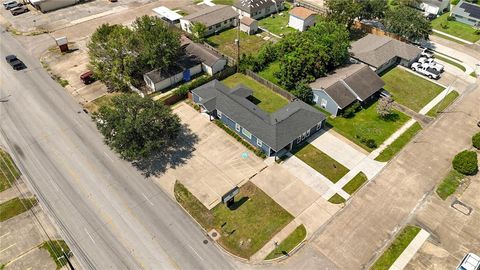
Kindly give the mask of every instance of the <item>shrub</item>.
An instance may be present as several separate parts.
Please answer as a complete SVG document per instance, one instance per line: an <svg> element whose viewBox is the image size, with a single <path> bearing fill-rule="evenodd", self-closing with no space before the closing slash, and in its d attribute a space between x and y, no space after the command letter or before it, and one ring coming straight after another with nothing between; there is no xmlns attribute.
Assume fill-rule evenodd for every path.
<svg viewBox="0 0 480 270"><path fill-rule="evenodd" d="M447 21L456 21L456 18L453 16L448 16L447 19Z"/></svg>
<svg viewBox="0 0 480 270"><path fill-rule="evenodd" d="M215 124L221 128L226 132L233 137L239 142L243 144L247 149L251 150L254 154L263 159L267 158L266 157L266 155L260 148L252 146L251 144L246 141L239 135L235 132L226 126L219 120L214 120Z"/></svg>
<svg viewBox="0 0 480 270"><path fill-rule="evenodd" d="M355 113L361 110L361 106L359 102L357 101L356 101L345 109L342 113L342 117L347 118L351 118L355 116Z"/></svg>
<svg viewBox="0 0 480 270"><path fill-rule="evenodd" d="M366 140L365 145L366 143L367 147L372 148L372 149L377 148L377 144L376 144L375 140L371 139L367 139L369 140Z"/></svg>
<svg viewBox="0 0 480 270"><path fill-rule="evenodd" d="M452 163L454 169L459 172L466 175L473 175L477 173L478 169L478 165L477 156L476 152L472 151L464 150L456 155L453 160Z"/></svg>
<svg viewBox="0 0 480 270"><path fill-rule="evenodd" d="M480 35L480 29L476 29L474 33L477 35Z"/></svg>
<svg viewBox="0 0 480 270"><path fill-rule="evenodd" d="M447 22L444 22L440 23L440 26L444 29L448 29L448 27L449 27Z"/></svg>
<svg viewBox="0 0 480 270"><path fill-rule="evenodd" d="M476 133L472 138L472 145L476 148L480 150L480 132Z"/></svg>

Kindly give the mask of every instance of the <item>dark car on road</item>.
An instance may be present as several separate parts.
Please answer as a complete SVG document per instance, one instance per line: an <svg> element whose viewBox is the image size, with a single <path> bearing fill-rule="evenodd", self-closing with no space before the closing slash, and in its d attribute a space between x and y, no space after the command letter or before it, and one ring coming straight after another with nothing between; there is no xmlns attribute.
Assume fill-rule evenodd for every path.
<svg viewBox="0 0 480 270"><path fill-rule="evenodd" d="M14 16L16 16L27 12L30 10L27 7L23 6L20 6L10 9L11 14Z"/></svg>
<svg viewBox="0 0 480 270"><path fill-rule="evenodd" d="M5 57L6 61L11 65L14 70L20 70L25 68L26 67L25 64L14 55L9 55Z"/></svg>

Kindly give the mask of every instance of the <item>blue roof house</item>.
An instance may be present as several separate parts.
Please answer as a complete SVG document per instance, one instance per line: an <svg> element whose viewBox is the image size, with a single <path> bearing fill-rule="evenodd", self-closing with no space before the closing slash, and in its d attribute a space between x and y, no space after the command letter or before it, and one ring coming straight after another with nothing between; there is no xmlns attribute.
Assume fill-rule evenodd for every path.
<svg viewBox="0 0 480 270"><path fill-rule="evenodd" d="M253 93L252 90L241 85L231 89L216 79L191 91L193 101L201 107L203 112L208 113L212 119L218 119L248 142L262 150L268 156L280 156L300 144L313 134L321 129L324 125L326 117L319 111L307 104L299 100L294 100L274 113L267 113L262 110L256 105L247 99Z"/></svg>

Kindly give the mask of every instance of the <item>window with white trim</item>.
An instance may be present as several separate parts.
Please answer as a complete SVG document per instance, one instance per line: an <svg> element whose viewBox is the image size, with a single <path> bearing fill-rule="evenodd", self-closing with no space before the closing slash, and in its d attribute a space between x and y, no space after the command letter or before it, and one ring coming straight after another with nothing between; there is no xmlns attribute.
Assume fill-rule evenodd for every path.
<svg viewBox="0 0 480 270"><path fill-rule="evenodd" d="M217 115L220 120L222 117L222 112L218 110L217 111Z"/></svg>
<svg viewBox="0 0 480 270"><path fill-rule="evenodd" d="M241 126L237 123L235 123L235 130L238 132L240 132Z"/></svg>
<svg viewBox="0 0 480 270"><path fill-rule="evenodd" d="M244 134L247 138L251 139L252 135L249 131L244 128L242 128L242 134Z"/></svg>
<svg viewBox="0 0 480 270"><path fill-rule="evenodd" d="M319 122L317 125L316 130L320 130L322 126L322 122Z"/></svg>
<svg viewBox="0 0 480 270"><path fill-rule="evenodd" d="M326 108L327 104L327 100L322 98L321 102L321 106L322 108Z"/></svg>
<svg viewBox="0 0 480 270"><path fill-rule="evenodd" d="M306 133L306 137L310 136L310 130L307 130Z"/></svg>
<svg viewBox="0 0 480 270"><path fill-rule="evenodd" d="M300 135L297 139L297 143L300 143L302 139Z"/></svg>
<svg viewBox="0 0 480 270"><path fill-rule="evenodd" d="M260 147L262 147L263 143L260 139L257 138L257 145Z"/></svg>

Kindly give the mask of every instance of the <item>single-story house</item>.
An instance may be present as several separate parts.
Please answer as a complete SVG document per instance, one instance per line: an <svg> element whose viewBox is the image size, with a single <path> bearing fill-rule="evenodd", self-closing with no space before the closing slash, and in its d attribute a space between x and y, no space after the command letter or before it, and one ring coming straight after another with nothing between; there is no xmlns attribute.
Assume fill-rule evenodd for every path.
<svg viewBox="0 0 480 270"><path fill-rule="evenodd" d="M180 19L180 24L182 29L188 33L192 33L192 28L194 23L200 23L204 24L206 28L205 34L206 36L211 35L218 32L236 25L238 16L237 12L230 6L224 5L217 5L204 8L199 11L186 16Z"/></svg>
<svg viewBox="0 0 480 270"><path fill-rule="evenodd" d="M270 114L265 112L247 98L252 95L252 90L241 85L231 89L217 80L215 80L192 90L192 98L194 102L200 106L203 112L209 114L211 119L218 119L248 142L262 150L268 156L280 156L302 142L323 127L326 117L316 109L299 100L294 100L279 110Z"/></svg>
<svg viewBox="0 0 480 270"><path fill-rule="evenodd" d="M384 82L371 68L364 64L350 64L350 65L336 69L332 74L319 78L314 82L310 84L314 95L314 102L327 111L336 116L344 109L356 101L363 103L376 96L376 94L382 89L385 84Z"/></svg>
<svg viewBox="0 0 480 270"><path fill-rule="evenodd" d="M258 30L258 21L252 18L248 17L242 17L240 20L240 30L250 35L255 34Z"/></svg>
<svg viewBox="0 0 480 270"><path fill-rule="evenodd" d="M248 17L256 19L262 18L267 16L273 13L276 13L284 9L284 0L235 0L233 7L238 13L242 17Z"/></svg>
<svg viewBox="0 0 480 270"><path fill-rule="evenodd" d="M452 9L451 15L458 21L472 26L479 27L480 27L480 6L475 4L466 2L462 0Z"/></svg>
<svg viewBox="0 0 480 270"><path fill-rule="evenodd" d="M183 16L172 10L166 7L162 6L152 9L156 16L165 21L171 24L176 24L180 22L180 20Z"/></svg>
<svg viewBox="0 0 480 270"><path fill-rule="evenodd" d="M422 0L419 6L420 9L429 14L439 15L443 13L444 11L449 9L450 5L450 0Z"/></svg>
<svg viewBox="0 0 480 270"><path fill-rule="evenodd" d="M416 46L385 36L380 36L372 34L368 34L368 35L352 43L350 51L352 58L366 64L375 69L377 74L379 74L394 65L399 64L409 68L420 56L422 49Z"/></svg>
<svg viewBox="0 0 480 270"><path fill-rule="evenodd" d="M224 69L227 63L227 60L216 52L212 50L207 48L201 44L195 43L185 38L184 41L186 41L184 48L186 54L195 56L199 60L201 61L201 66L203 71L209 75L212 75L217 73Z"/></svg>
<svg viewBox="0 0 480 270"><path fill-rule="evenodd" d="M183 81L190 81L191 77L202 72L202 62L196 56L192 55L184 55L178 59L173 67L166 71L162 71L158 69L149 72L144 74L144 80L146 84L151 91L147 92L147 94L154 92L159 91Z"/></svg>
<svg viewBox="0 0 480 270"><path fill-rule="evenodd" d="M72 6L82 1L78 0L28 0L32 6L41 11L42 12L46 12L59 9L65 7ZM21 2L23 1L19 1L17 2Z"/></svg>
<svg viewBox="0 0 480 270"><path fill-rule="evenodd" d="M315 24L316 14L317 13L313 11L303 7L296 7L292 9L291 9L289 13L289 21L288 26L303 32L304 31Z"/></svg>

